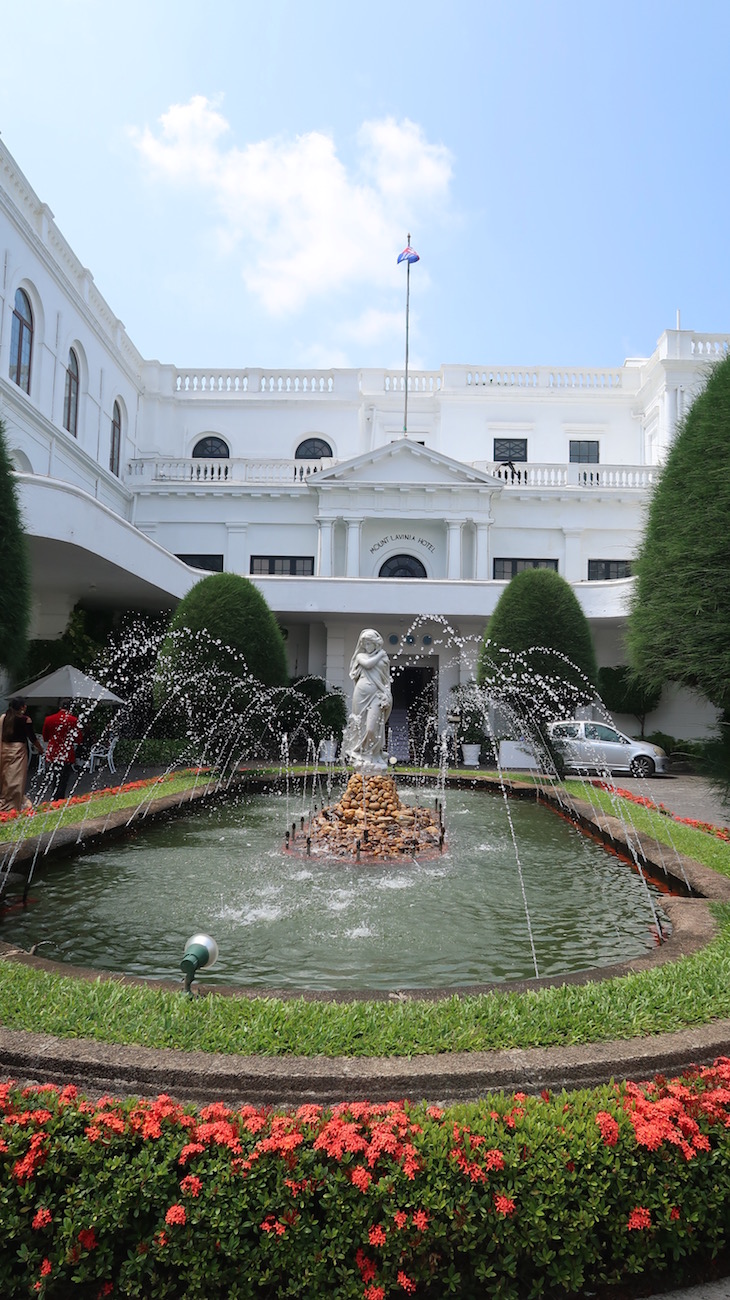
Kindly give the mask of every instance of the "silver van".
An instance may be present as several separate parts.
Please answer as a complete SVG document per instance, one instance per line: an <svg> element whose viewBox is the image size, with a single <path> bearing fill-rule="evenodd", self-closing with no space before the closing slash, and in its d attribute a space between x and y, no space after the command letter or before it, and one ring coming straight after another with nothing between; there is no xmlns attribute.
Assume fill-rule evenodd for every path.
<svg viewBox="0 0 730 1300"><path fill-rule="evenodd" d="M669 773L669 760L664 750L648 741L633 740L610 725L594 721L568 720L548 724L548 731L556 747L564 759L566 767L580 772L592 770L629 773L637 777L647 777Z"/></svg>

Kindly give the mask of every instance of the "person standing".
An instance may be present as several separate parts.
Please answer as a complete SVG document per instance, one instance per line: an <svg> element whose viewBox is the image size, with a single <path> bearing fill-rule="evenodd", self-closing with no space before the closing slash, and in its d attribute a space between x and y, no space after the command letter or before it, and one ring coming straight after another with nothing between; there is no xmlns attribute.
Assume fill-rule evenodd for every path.
<svg viewBox="0 0 730 1300"><path fill-rule="evenodd" d="M57 800L64 798L76 758L75 744L82 739L83 733L77 716L71 712L71 700L65 699L60 701L58 711L45 717L42 730L43 739L46 743L45 757L47 766L51 767L56 780L53 798Z"/></svg>
<svg viewBox="0 0 730 1300"><path fill-rule="evenodd" d="M26 795L29 751L27 746L32 745L40 755L43 751L28 714L26 701L20 697L10 699L6 712L0 718L0 812L19 812L32 806Z"/></svg>

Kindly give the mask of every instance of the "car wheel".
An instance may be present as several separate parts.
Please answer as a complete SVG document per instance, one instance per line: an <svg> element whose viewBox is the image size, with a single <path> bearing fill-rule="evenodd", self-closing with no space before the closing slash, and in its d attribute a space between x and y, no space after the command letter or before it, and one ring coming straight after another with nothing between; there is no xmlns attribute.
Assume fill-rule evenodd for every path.
<svg viewBox="0 0 730 1300"><path fill-rule="evenodd" d="M639 777L649 777L653 775L655 771L655 765L652 759L646 755L639 755L632 760L631 767L631 771L634 776Z"/></svg>

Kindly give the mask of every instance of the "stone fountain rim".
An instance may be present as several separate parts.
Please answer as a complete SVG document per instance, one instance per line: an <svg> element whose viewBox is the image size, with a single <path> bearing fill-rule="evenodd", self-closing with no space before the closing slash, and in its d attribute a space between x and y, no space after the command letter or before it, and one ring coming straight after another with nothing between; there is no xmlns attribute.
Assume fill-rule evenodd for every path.
<svg viewBox="0 0 730 1300"><path fill-rule="evenodd" d="M0 1028L0 1068L27 1083L52 1078L92 1093L110 1091L132 1095L164 1090L194 1101L224 1100L288 1106L314 1100L328 1105L343 1098L381 1100L399 1096L445 1102L476 1099L488 1090L590 1087L617 1077L644 1078L658 1072L670 1073L730 1053L730 1021L720 1021L668 1034L596 1044L388 1058L253 1057L126 1046ZM568 984L585 984L654 968L696 952L712 940L717 928L709 903L730 901L730 880L684 856L667 871L681 889L683 872L695 896L666 898L664 905L672 922L672 935L659 949L625 962L566 975L444 989L399 990L307 991L215 986L217 996L343 1001L365 1000L396 1001L474 996ZM0 942L0 959L89 981L110 980L123 984L179 990L179 982L147 980L49 961ZM597 812L585 801L570 799L570 814L583 829L623 856L630 852L621 820ZM184 809L185 803L221 792L207 787L158 800L146 814L158 819ZM121 833L130 826L129 810L84 827L84 843ZM511 780L507 793L544 802L561 812L566 807L534 786ZM636 834L647 870L665 875L665 864L653 862L651 837ZM494 780L472 776L452 779L449 784L470 788L501 787ZM68 853L78 846L78 828L58 837L54 853Z"/></svg>

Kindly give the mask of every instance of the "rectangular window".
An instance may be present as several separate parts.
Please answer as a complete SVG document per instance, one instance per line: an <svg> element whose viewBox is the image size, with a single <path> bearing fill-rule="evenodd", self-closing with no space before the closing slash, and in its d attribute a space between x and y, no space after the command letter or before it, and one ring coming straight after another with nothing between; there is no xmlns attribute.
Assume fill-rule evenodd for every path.
<svg viewBox="0 0 730 1300"><path fill-rule="evenodd" d="M551 559L495 558L493 562L493 580L509 580L518 573L526 569L534 569L545 568L558 572L558 561Z"/></svg>
<svg viewBox="0 0 730 1300"><path fill-rule="evenodd" d="M502 438L494 437L493 458L495 462L527 462L527 438Z"/></svg>
<svg viewBox="0 0 730 1300"><path fill-rule="evenodd" d="M570 463L589 464L599 464L599 444L598 440L570 440L569 447L569 457Z"/></svg>
<svg viewBox="0 0 730 1300"><path fill-rule="evenodd" d="M312 576L314 572L314 557L280 556L251 556L250 563L250 574L255 575L279 575Z"/></svg>
<svg viewBox="0 0 730 1300"><path fill-rule="evenodd" d="M177 554L177 558L191 567L205 570L213 572L223 572L223 554Z"/></svg>
<svg viewBox="0 0 730 1300"><path fill-rule="evenodd" d="M588 560L588 581L605 581L626 578L631 576L631 560Z"/></svg>

